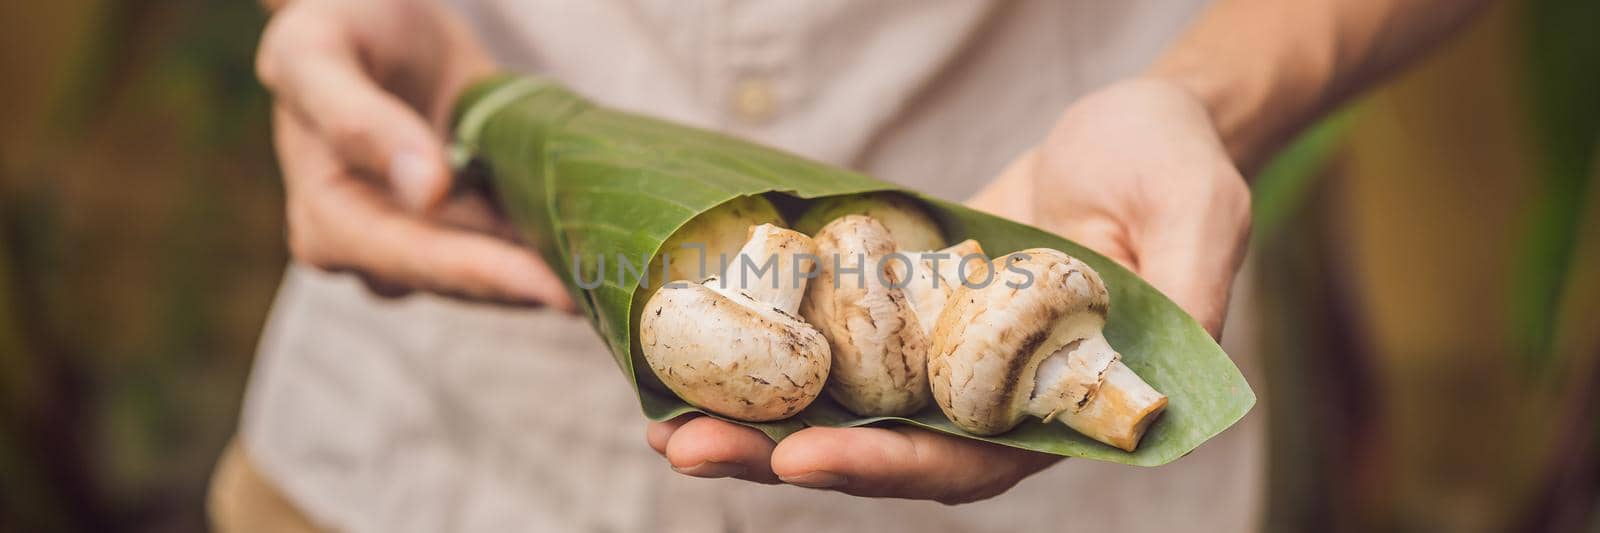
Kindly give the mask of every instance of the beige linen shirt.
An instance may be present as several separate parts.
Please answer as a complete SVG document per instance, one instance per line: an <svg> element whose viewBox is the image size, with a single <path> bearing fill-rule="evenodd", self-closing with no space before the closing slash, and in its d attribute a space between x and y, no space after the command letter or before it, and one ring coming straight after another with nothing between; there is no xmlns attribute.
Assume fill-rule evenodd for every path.
<svg viewBox="0 0 1600 533"><path fill-rule="evenodd" d="M1185 459L1157 469L1068 460L1031 478L1000 498L958 507L916 501L867 499L792 487L676 475L643 441L644 421L632 391L591 329L579 319L537 310L515 310L427 296L388 301L369 295L353 278L291 266L271 315L249 385L242 429L245 446L260 469L312 518L329 528L352 531L1046 531L1246 531L1258 513L1264 450L1258 412ZM1067 103L1090 90L1140 70L1197 13L1201 0L922 1L540 0L459 0L455 3L509 68L547 73L602 103L744 136L954 200L969 196L1020 152L1039 141ZM1252 375L1251 351L1230 339L1229 350Z"/></svg>

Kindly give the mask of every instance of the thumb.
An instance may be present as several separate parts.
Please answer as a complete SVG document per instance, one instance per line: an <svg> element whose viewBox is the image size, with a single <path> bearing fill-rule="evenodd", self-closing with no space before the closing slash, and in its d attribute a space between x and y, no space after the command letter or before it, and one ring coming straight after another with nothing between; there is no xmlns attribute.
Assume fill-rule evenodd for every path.
<svg viewBox="0 0 1600 533"><path fill-rule="evenodd" d="M966 201L967 207L1026 224L1037 224L1033 202L1029 201L1033 194L1034 186L1033 177L1038 159L1038 149L1030 149L1015 159L997 176Z"/></svg>
<svg viewBox="0 0 1600 533"><path fill-rule="evenodd" d="M1056 462L1059 457L907 427L882 428L874 427L840 428L812 427L797 432L780 442L771 457L771 470L787 483L812 488L825 488L859 496L929 499L951 504L982 500L1005 491L1022 479Z"/></svg>

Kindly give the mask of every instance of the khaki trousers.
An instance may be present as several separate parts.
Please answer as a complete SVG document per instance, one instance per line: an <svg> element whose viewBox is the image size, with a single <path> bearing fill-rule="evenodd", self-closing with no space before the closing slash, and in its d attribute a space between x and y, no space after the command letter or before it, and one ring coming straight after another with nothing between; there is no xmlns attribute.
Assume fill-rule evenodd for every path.
<svg viewBox="0 0 1600 533"><path fill-rule="evenodd" d="M323 531L312 524L310 520L283 495L272 482L261 475L240 443L236 438L225 449L212 476L207 500L207 511L214 531L221 533L317 533Z"/></svg>

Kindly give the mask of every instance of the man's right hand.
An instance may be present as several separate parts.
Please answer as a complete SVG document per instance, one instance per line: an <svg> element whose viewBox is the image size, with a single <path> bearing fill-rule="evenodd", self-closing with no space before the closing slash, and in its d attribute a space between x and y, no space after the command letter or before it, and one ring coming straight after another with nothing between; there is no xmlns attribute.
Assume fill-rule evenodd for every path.
<svg viewBox="0 0 1600 533"><path fill-rule="evenodd" d="M396 295L416 289L487 301L548 305L569 311L573 306L559 279L537 254L511 241L509 227L480 196L449 196L451 180L443 142L451 106L464 86L495 71L493 63L462 21L444 6L425 0L295 0L275 14L265 31L257 54L257 75L274 96L275 148L285 180L290 251L297 260L328 270L356 272L379 294Z"/></svg>

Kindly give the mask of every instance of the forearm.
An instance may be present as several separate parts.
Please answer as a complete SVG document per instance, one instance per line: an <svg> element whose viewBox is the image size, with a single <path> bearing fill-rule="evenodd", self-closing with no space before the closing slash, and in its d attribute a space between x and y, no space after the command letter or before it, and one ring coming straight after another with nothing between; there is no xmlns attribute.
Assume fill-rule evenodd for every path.
<svg viewBox="0 0 1600 533"><path fill-rule="evenodd" d="M1183 36L1153 65L1147 75L1176 82L1197 96L1206 106L1232 158L1249 176L1285 139L1324 112L1407 63L1471 18L1488 0L1217 0Z"/></svg>

